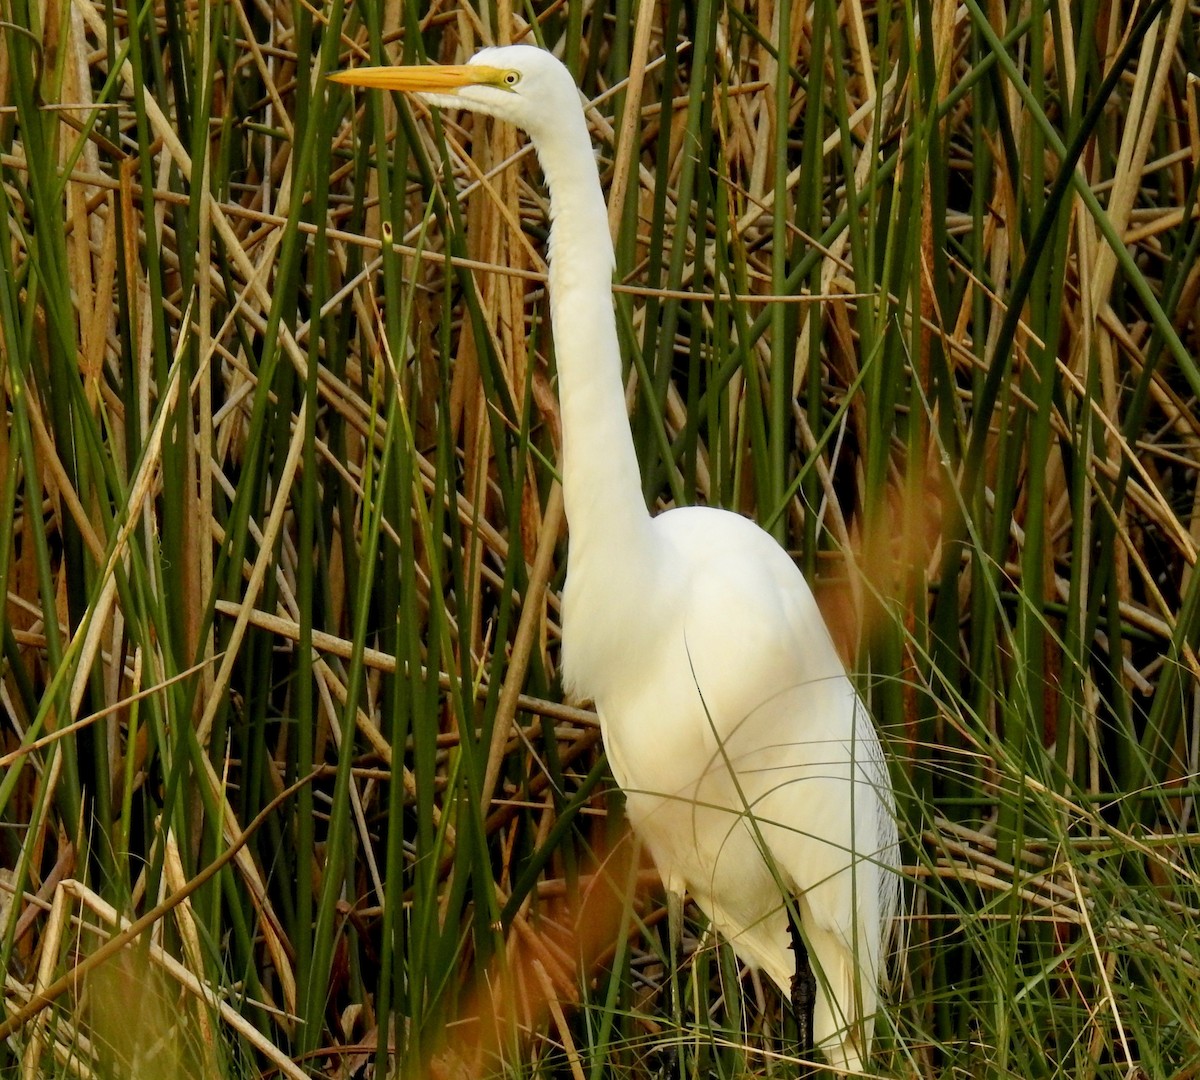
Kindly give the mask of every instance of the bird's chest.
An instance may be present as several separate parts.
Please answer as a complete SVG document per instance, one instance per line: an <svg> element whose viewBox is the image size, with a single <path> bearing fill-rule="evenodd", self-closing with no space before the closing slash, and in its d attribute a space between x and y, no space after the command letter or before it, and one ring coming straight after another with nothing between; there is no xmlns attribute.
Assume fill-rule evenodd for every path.
<svg viewBox="0 0 1200 1080"><path fill-rule="evenodd" d="M598 573L590 563L585 569L572 562L562 594L562 664L564 685L572 698L599 702L618 688L633 682L644 682L653 675L654 662L651 656L662 633L657 612L643 603L644 592L630 568L614 566L604 573Z"/></svg>
<svg viewBox="0 0 1200 1080"><path fill-rule="evenodd" d="M625 791L648 791L674 796L695 794L696 786L720 763L721 751L748 721L742 699L753 700L760 680L753 657L741 656L739 646L708 624L692 624L684 618L687 594L667 589L660 579L655 589L626 589L610 580L600 590L587 578L568 578L562 608L564 681L574 697L593 700L601 717L605 744L616 780ZM742 679L752 683L748 693Z"/></svg>
<svg viewBox="0 0 1200 1080"><path fill-rule="evenodd" d="M711 790L716 778L724 776L721 729L725 726L722 702L707 700L701 679L689 661L688 653L674 628L659 627L657 633L645 635L634 633L622 665L615 669L624 677L601 680L594 698L601 720L605 746L614 776L626 794L643 794L689 804L703 797L727 798L728 792Z"/></svg>

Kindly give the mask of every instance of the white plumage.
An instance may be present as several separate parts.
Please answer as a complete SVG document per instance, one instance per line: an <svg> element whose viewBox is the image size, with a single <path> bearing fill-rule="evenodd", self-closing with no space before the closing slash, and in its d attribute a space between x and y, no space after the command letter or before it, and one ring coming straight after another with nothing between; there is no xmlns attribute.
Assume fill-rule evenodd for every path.
<svg viewBox="0 0 1200 1080"><path fill-rule="evenodd" d="M606 210L578 91L564 66L543 49L515 46L484 50L461 68L360 69L339 75L340 81L419 92L433 104L474 109L514 123L532 136L551 198L550 294L563 432L561 469L570 535L568 573L563 599L563 670L568 691L596 702L612 773L626 795L628 815L671 891L689 894L744 961L763 969L787 995L793 970L784 893L794 896L818 979L814 1037L834 1067L859 1070L868 1053L883 951L897 901L897 844L891 787L877 736L840 661L807 583L787 554L758 525L733 513L705 507L678 508L652 518L645 508L626 411L611 291L613 256Z"/></svg>

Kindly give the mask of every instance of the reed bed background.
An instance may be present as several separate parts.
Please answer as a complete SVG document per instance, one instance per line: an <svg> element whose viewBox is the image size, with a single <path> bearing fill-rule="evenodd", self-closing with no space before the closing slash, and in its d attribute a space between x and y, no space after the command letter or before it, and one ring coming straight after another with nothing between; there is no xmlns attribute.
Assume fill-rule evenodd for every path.
<svg viewBox="0 0 1200 1080"><path fill-rule="evenodd" d="M554 483L557 415L544 277L545 193L523 140L505 127L326 85L322 73L351 62L465 59L481 44L533 38L559 51L583 86L611 204L631 418L651 504L714 503L752 514L801 560L884 736L900 798L906 908L873 1067L881 1077L1192 1077L1200 1074L1199 579L1200 507L1197 10L1185 0L865 3L841 0L526 6L71 2L3 1L0 58L0 583L3 587L0 772L0 1074L17 1077L793 1076L780 1006L689 913L686 963L671 969L658 879L627 839L592 712L559 693L557 616L566 540Z"/></svg>

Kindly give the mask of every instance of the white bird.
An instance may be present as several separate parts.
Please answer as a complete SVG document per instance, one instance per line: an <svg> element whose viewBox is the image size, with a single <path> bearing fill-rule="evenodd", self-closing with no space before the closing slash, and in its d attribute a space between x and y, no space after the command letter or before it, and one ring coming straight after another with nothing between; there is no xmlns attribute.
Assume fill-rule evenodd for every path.
<svg viewBox="0 0 1200 1080"><path fill-rule="evenodd" d="M626 407L612 297L613 250L605 203L579 92L565 66L543 49L520 45L481 50L467 65L361 68L329 76L342 83L416 93L432 105L482 112L522 128L533 142L550 194L549 291L562 421L561 471L569 533L568 570L562 600L562 668L567 691L595 703L613 776L626 795L628 819L652 856L669 892L689 895L745 963L763 969L786 994L807 982L805 946L815 959L819 979L809 1036L836 1069L860 1070L869 1053L879 974L898 895L898 854L893 795L879 740L838 655L813 596L792 558L757 524L735 513L708 507L675 508L652 517L645 506ZM786 895L803 926L795 958Z"/></svg>

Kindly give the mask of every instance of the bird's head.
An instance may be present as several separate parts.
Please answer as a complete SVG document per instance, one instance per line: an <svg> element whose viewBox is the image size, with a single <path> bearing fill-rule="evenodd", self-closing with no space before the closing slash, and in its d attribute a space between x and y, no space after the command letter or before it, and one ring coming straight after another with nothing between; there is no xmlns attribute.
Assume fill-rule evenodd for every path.
<svg viewBox="0 0 1200 1080"><path fill-rule="evenodd" d="M560 118L565 102L577 103L580 97L574 81L563 64L546 50L527 45L484 48L463 65L432 65L358 68L331 73L329 79L343 84L413 93L429 103L444 108L464 108L496 117L520 127L535 138Z"/></svg>

